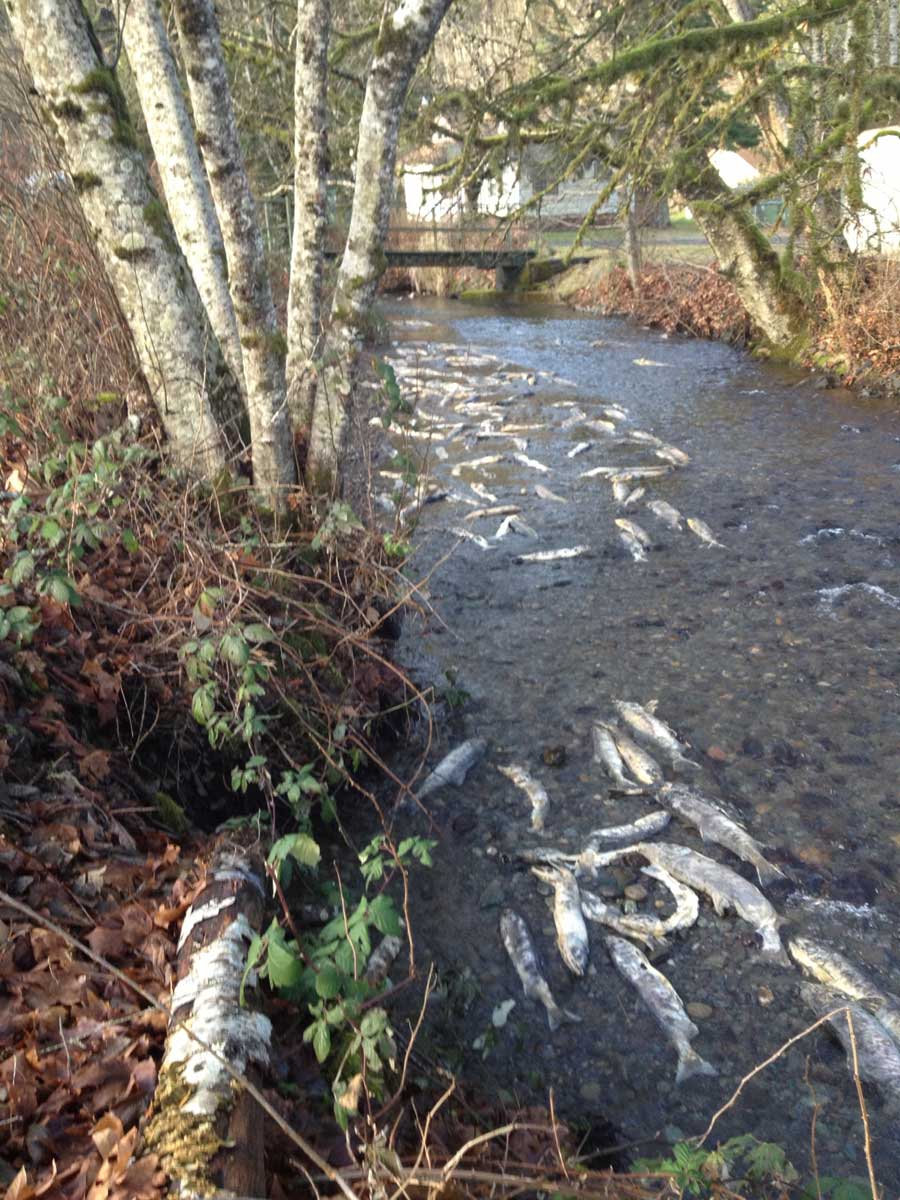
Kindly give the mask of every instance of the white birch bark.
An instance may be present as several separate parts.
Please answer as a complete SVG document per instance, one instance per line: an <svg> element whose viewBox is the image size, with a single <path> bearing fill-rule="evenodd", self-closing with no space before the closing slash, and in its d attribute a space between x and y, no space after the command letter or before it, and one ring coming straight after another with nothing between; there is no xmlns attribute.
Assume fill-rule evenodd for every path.
<svg viewBox="0 0 900 1200"><path fill-rule="evenodd" d="M900 58L900 13L898 13L898 0L888 0L888 66L896 67Z"/></svg>
<svg viewBox="0 0 900 1200"><path fill-rule="evenodd" d="M327 192L327 56L331 16L329 0L298 0L295 57L294 104L294 211L287 321L287 385L288 405L295 430L308 438L315 396L314 362L320 345Z"/></svg>
<svg viewBox="0 0 900 1200"><path fill-rule="evenodd" d="M244 387L242 357L235 316L228 289L224 247L205 172L200 157L158 0L130 0L122 28L123 43L131 66L172 223L225 359L236 380Z"/></svg>
<svg viewBox="0 0 900 1200"><path fill-rule="evenodd" d="M158 202L132 132L125 102L113 73L102 65L80 0L14 0L8 7L13 33L29 68L48 123L57 133L92 236L134 340L138 359L169 439L171 453L178 462L209 477L226 467L225 445L217 418L233 416L240 398L211 331L198 292L168 222L153 219Z"/></svg>
<svg viewBox="0 0 900 1200"><path fill-rule="evenodd" d="M414 72L431 43L452 0L403 0L390 12L385 12L370 68L360 122L356 157L354 194L347 242L339 269L331 314L331 325L324 366L316 396L307 461L307 484L316 491L331 491L338 474L347 439L354 374L366 322L384 265L383 247L393 195L397 142L403 106Z"/></svg>
<svg viewBox="0 0 900 1200"><path fill-rule="evenodd" d="M206 166L227 257L230 290L241 342L252 443L254 485L273 508L284 507L287 488L297 479L290 424L287 410L283 336L278 329L255 206L244 166L223 56L219 31L212 0L175 0L174 10L200 148Z"/></svg>

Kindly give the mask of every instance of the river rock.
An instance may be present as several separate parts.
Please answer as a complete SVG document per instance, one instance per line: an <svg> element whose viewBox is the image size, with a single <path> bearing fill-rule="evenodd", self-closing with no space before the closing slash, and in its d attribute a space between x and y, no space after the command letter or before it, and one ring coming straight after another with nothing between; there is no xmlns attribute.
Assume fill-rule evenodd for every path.
<svg viewBox="0 0 900 1200"><path fill-rule="evenodd" d="M689 1002L685 1007L688 1015L694 1019L701 1020L705 1020L711 1017L714 1011L711 1006L703 1002Z"/></svg>
<svg viewBox="0 0 900 1200"><path fill-rule="evenodd" d="M579 1095L586 1103L595 1104L599 1102L604 1094L603 1089L599 1083L593 1082L586 1082L579 1089Z"/></svg>
<svg viewBox="0 0 900 1200"><path fill-rule="evenodd" d="M643 901L647 899L648 893L646 887L639 883L633 883L625 886L623 892L626 899L637 902Z"/></svg>

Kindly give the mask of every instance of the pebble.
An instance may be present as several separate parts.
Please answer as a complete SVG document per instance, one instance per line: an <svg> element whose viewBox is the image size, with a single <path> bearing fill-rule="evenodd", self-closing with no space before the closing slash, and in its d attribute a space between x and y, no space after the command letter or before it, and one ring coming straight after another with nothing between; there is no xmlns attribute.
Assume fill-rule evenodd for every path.
<svg viewBox="0 0 900 1200"><path fill-rule="evenodd" d="M637 883L629 884L624 887L624 896L629 900L639 902L646 900L648 895L647 889L641 884Z"/></svg>
<svg viewBox="0 0 900 1200"><path fill-rule="evenodd" d="M685 1006L688 1015L695 1019L702 1020L710 1018L713 1014L713 1008L709 1005L703 1002L690 1002Z"/></svg>
<svg viewBox="0 0 900 1200"><path fill-rule="evenodd" d="M767 1007L773 1003L775 998L773 991L766 985L759 987L757 995L758 1001L761 1006Z"/></svg>
<svg viewBox="0 0 900 1200"><path fill-rule="evenodd" d="M603 1089L599 1083L589 1082L582 1085L579 1089L579 1094L584 1101L593 1104L599 1102L603 1094Z"/></svg>

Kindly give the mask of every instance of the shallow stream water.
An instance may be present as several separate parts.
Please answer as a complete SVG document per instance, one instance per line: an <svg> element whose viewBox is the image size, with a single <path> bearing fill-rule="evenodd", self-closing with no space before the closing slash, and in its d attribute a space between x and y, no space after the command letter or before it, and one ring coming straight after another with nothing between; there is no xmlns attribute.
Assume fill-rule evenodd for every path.
<svg viewBox="0 0 900 1200"><path fill-rule="evenodd" d="M900 992L900 523L900 411L846 392L818 390L809 375L767 366L723 345L678 339L561 310L395 301L386 305L404 394L416 397L419 430L433 420L468 425L449 437L403 444L448 498L422 507L410 574L429 578L432 618L408 621L401 652L422 681L450 679L470 697L439 729L428 766L466 736L489 738L489 754L459 789L446 788L428 800L439 838L433 870L415 872L412 909L419 962L435 961L443 981L424 1026L432 1054L458 1055L463 1075L491 1088L542 1104L552 1086L558 1112L587 1122L605 1116L640 1155L701 1131L746 1074L813 1021L799 997L800 972L763 959L751 926L702 902L699 924L674 938L659 966L695 1014L698 1050L720 1073L675 1086L675 1052L631 988L611 967L598 926L590 926L591 964L584 980L572 978L558 955L545 892L512 852L535 841L526 797L494 769L498 763L521 763L546 785L551 805L544 842L575 847L595 827L627 822L659 806L644 797L615 797L591 752L591 722L612 713L612 699L659 700L658 713L688 741L703 769L691 782L730 805L791 879L768 895L787 921L782 933L802 932L833 944L887 988ZM717 1125L710 1142L748 1131L782 1145L798 1166L809 1169L811 1116L817 1107L816 1152L823 1173L866 1175L857 1094L842 1051L827 1032L818 1029L755 1078ZM627 514L653 536L646 562L632 561L619 540L610 481L580 474L599 464L656 464L652 454L570 420L580 409L589 421L608 403L628 409L623 427L650 431L690 454L691 463L647 484L647 496ZM528 920L557 1000L582 1018L550 1035L543 1010L525 998L499 937L502 906L511 905ZM889 1197L900 1196L900 1144L893 1115L876 1087L866 1086L876 1169ZM516 503L539 539L512 533L485 550L451 532L462 526L491 539L502 518L463 520L482 500L468 486L475 481L504 503ZM496 401L507 424L532 425L525 454L549 468L545 473L512 460L510 439L474 441L474 431ZM690 533L672 532L643 507L654 496L707 523L726 548L706 548ZM695 847L752 877L745 866L676 820L661 837ZM583 544L589 555L547 564L516 562L517 554ZM640 878L627 864L605 881L609 896ZM505 1000L516 1000L505 1026L494 1028L491 1014ZM460 462L496 454L502 462L452 471ZM564 762L546 766L543 751L561 746ZM565 502L538 498L535 483L549 488ZM567 452L588 439L594 447L572 459ZM423 818L410 815L401 822L421 831ZM666 893L650 891L644 910Z"/></svg>

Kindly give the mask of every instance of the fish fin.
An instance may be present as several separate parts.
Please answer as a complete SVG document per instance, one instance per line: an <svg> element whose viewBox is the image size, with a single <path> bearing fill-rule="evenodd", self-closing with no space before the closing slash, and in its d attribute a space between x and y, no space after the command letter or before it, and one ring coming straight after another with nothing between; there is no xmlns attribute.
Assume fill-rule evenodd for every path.
<svg viewBox="0 0 900 1200"><path fill-rule="evenodd" d="M702 770L702 766L698 763L684 756L677 756L672 760L673 768L677 770L682 769L687 769L691 771L697 771Z"/></svg>
<svg viewBox="0 0 900 1200"><path fill-rule="evenodd" d="M579 1015L567 1010L561 1008L554 1004L553 1007L547 1007L548 1022L550 1030L555 1032L562 1024L569 1023L580 1023L582 1019Z"/></svg>
<svg viewBox="0 0 900 1200"><path fill-rule="evenodd" d="M770 886L785 877L783 872L765 859L760 859L755 864L759 881L761 886Z"/></svg>
<svg viewBox="0 0 900 1200"><path fill-rule="evenodd" d="M680 1084L692 1077L697 1075L718 1076L719 1072L714 1066L705 1060L695 1051L690 1047L680 1055L678 1067L676 1074L676 1084Z"/></svg>

